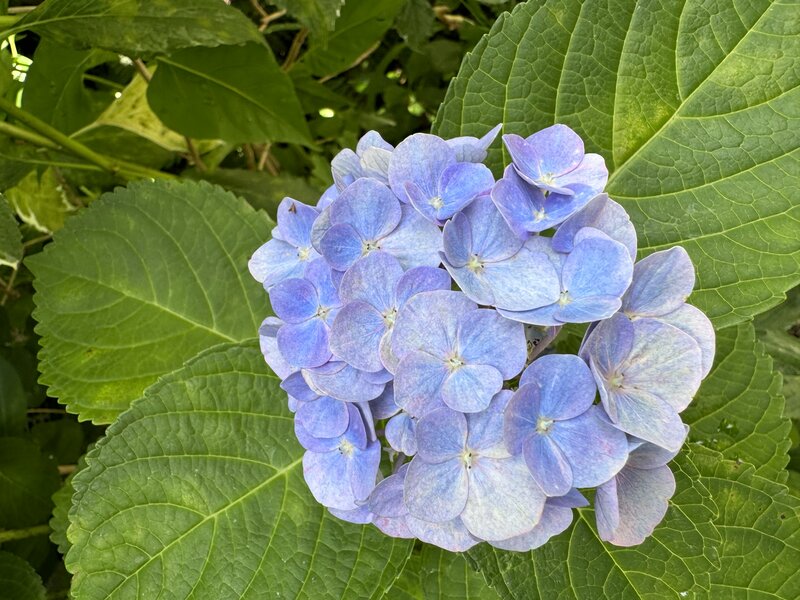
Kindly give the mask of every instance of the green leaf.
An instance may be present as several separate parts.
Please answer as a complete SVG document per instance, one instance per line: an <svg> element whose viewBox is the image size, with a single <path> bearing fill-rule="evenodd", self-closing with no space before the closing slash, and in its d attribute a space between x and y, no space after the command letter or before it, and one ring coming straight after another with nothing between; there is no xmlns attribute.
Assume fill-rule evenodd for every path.
<svg viewBox="0 0 800 600"><path fill-rule="evenodd" d="M70 203L64 187L58 180L53 169L48 169L41 173L35 171L29 173L14 187L7 190L6 195L9 201L22 221L45 233L51 233L62 228L68 214L75 210L74 206Z"/></svg>
<svg viewBox="0 0 800 600"><path fill-rule="evenodd" d="M800 584L800 571L797 567L800 562L800 499L788 494L785 487L757 475L753 466L733 461L719 460L719 456L695 451L694 459L701 471L703 481L712 492L720 511L716 524L722 536L720 551L721 569L712 575L711 597L715 600L735 600L741 598L770 598L786 600L796 600Z"/></svg>
<svg viewBox="0 0 800 600"><path fill-rule="evenodd" d="M724 458L744 461L758 466L757 473L771 479L784 479L790 443L788 436L791 426L790 420L783 415L784 399L781 393L781 376L773 370L773 361L764 351L764 345L756 340L752 322L717 331L717 347L714 367L701 386L693 402L683 414L683 419L690 427L690 439L720 452Z"/></svg>
<svg viewBox="0 0 800 600"><path fill-rule="evenodd" d="M107 88L100 91L89 89L84 84L84 76L87 71L103 63L119 59L114 53L98 50L77 50L44 40L36 49L33 62L26 76L23 98L23 108L63 132L70 134L93 121L113 99L113 92Z"/></svg>
<svg viewBox="0 0 800 600"><path fill-rule="evenodd" d="M20 379L14 367L0 356L0 437L21 435L26 431L27 425L26 421L27 399Z"/></svg>
<svg viewBox="0 0 800 600"><path fill-rule="evenodd" d="M401 9L404 0L372 0L368 2L349 2L342 8L341 15L336 21L334 31L323 39L312 37L307 51L303 56L302 62L308 66L312 74L319 76L333 76L349 68L364 55L374 49L391 26L395 17Z"/></svg>
<svg viewBox="0 0 800 600"><path fill-rule="evenodd" d="M73 478L86 467L86 453L79 458L74 472L68 476L64 483L52 496L53 505L52 516L49 523L51 529L50 540L58 546L58 550L62 555L66 555L71 546L67 536L67 530L69 526L69 512L72 506L72 497L74 493ZM92 444L88 448L87 453L95 446Z"/></svg>
<svg viewBox="0 0 800 600"><path fill-rule="evenodd" d="M313 34L324 38L327 32L334 29L334 24L342 8L345 4L345 0L275 0L271 3L285 10L298 21L310 30Z"/></svg>
<svg viewBox="0 0 800 600"><path fill-rule="evenodd" d="M436 17L428 0L406 0L405 4L396 19L395 26L398 32L410 48L418 52L423 51L424 45L433 34L436 27Z"/></svg>
<svg viewBox="0 0 800 600"><path fill-rule="evenodd" d="M13 529L32 526L46 521L51 512L52 505L51 496L60 485L60 479L55 463L42 455L37 445L22 438L0 437L0 529Z"/></svg>
<svg viewBox="0 0 800 600"><path fill-rule="evenodd" d="M256 343L244 345L226 345L208 351L154 385L115 422L87 458L88 467L74 477L75 494L68 536L73 545L66 556L66 565L75 575L72 593L83 600L146 597L249 598L380 598L401 570L412 547L411 541L389 538L371 526L355 526L334 518L313 499L302 477L302 450L295 440L292 417L277 378L268 371Z"/></svg>
<svg viewBox="0 0 800 600"><path fill-rule="evenodd" d="M2 36L29 29L51 40L81 49L94 48L104 49L136 57L143 54L168 52L187 47L238 44L250 41L263 41L254 24L239 11L227 6L220 0L47 0L25 16Z"/></svg>
<svg viewBox="0 0 800 600"><path fill-rule="evenodd" d="M489 584L502 598L518 600L528 599L549 600L615 598L626 599L630 598L660 600L679 597L679 592L687 592L682 597L704 597L710 585L710 573L718 567L717 553L720 537L711 520L716 516L716 507L707 488L699 479L698 470L687 455L682 454L670 464L676 476L677 492L671 501L666 517L651 536L641 545L628 548L616 547L602 542L597 535L593 511L589 509L576 510L576 519L572 527L540 548L527 553L499 551L484 543L469 551L468 557L483 574Z"/></svg>
<svg viewBox="0 0 800 600"><path fill-rule="evenodd" d="M611 174L607 192L622 203L636 224L642 255L681 243L690 253L699 276L692 301L720 327L742 322L780 302L788 289L800 283L800 209L797 131L800 71L791 67L800 55L796 5L765 0L737 4L726 0L666 0L662 2L611 0L538 0L522 4L498 19L492 29L465 58L458 76L452 82L433 129L440 136L479 135L501 121L507 133L529 134L559 121L573 127L585 138L587 150L604 155ZM496 173L508 158L498 143L489 156Z"/></svg>
<svg viewBox="0 0 800 600"><path fill-rule="evenodd" d="M152 109L168 127L186 136L204 139L222 139L236 143L273 141L277 142L308 143L310 138L301 107L289 77L281 71L269 49L259 45L250 44L243 46L229 46L211 49L203 48L188 49L159 59L159 65L148 87L147 98Z"/></svg>
<svg viewBox="0 0 800 600"><path fill-rule="evenodd" d="M9 600L45 600L46 592L41 579L31 565L21 558L8 552L0 551L0 595Z"/></svg>
<svg viewBox="0 0 800 600"><path fill-rule="evenodd" d="M227 192L204 183L184 182L139 182L102 197L72 219L40 253L25 261L35 275L37 332L42 336L40 359L41 380L52 395L83 419L109 423L160 376L176 369L200 351L219 343L253 338L268 309L264 290L247 273L247 261L254 250L268 239L272 221Z"/></svg>
<svg viewBox="0 0 800 600"><path fill-rule="evenodd" d="M8 202L2 194L0 194L0 265L16 268L19 262L22 258L23 250L21 233L18 226L15 216Z"/></svg>

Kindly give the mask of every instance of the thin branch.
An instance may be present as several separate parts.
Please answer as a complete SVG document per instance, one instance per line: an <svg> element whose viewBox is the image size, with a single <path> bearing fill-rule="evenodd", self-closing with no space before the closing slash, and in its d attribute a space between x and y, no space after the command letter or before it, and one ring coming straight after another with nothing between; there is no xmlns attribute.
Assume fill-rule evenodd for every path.
<svg viewBox="0 0 800 600"><path fill-rule="evenodd" d="M257 166L254 149L252 144L244 144L243 149L245 157L248 170L255 171Z"/></svg>
<svg viewBox="0 0 800 600"><path fill-rule="evenodd" d="M66 409L52 408L32 408L27 410L27 414L51 414L66 415Z"/></svg>
<svg viewBox="0 0 800 600"><path fill-rule="evenodd" d="M77 468L77 464L70 464L68 465L59 465L58 468L59 474L62 476L69 475L75 472Z"/></svg>
<svg viewBox="0 0 800 600"><path fill-rule="evenodd" d="M13 289L16 278L19 271L19 264L13 270L5 288L2 299L0 299L0 306L5 306L6 303Z"/></svg>
<svg viewBox="0 0 800 600"><path fill-rule="evenodd" d="M23 248L27 249L28 248L37 244L51 239L52 234L44 234L46 235L39 236L23 243Z"/></svg>
<svg viewBox="0 0 800 600"><path fill-rule="evenodd" d="M10 137L28 142L38 146L54 150L59 150L62 148L50 140L31 131L14 125L4 121L0 121L0 133L4 134Z"/></svg>
<svg viewBox="0 0 800 600"><path fill-rule="evenodd" d="M271 175L276 176L278 175L278 170L274 160L270 153L271 147L271 143L264 144L259 157L257 169L262 172L265 168Z"/></svg>
<svg viewBox="0 0 800 600"><path fill-rule="evenodd" d="M292 67L298 58L302 47L308 35L309 31L307 28L301 28L294 37L292 43L285 59L281 67L284 72L288 72Z"/></svg>
<svg viewBox="0 0 800 600"><path fill-rule="evenodd" d="M49 534L50 530L48 523L27 528L12 530L0 531L0 544L10 541L24 539Z"/></svg>

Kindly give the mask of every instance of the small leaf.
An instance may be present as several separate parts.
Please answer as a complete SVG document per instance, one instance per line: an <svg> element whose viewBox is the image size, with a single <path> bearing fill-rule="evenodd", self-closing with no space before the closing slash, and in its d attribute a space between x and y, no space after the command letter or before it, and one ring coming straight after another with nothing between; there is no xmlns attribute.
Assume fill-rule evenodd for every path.
<svg viewBox="0 0 800 600"><path fill-rule="evenodd" d="M75 50L43 39L35 51L33 62L25 78L25 92L23 96L23 108L64 133L70 134L92 122L113 99L113 92L108 88L98 91L87 88L84 84L84 76L87 71L105 62L118 61L118 57L114 53L98 50Z"/></svg>
<svg viewBox="0 0 800 600"><path fill-rule="evenodd" d="M65 556L71 546L67 536L67 530L69 526L69 521L68 514L72 506L72 498L74 491L73 480L76 475L86 467L86 455L84 454L78 461L75 471L67 477L64 483L52 496L53 505L52 516L49 522L51 528L50 539L53 543L57 545L60 553ZM94 446L92 443L87 450L87 454Z"/></svg>
<svg viewBox="0 0 800 600"><path fill-rule="evenodd" d="M401 8L404 0L374 0L367 2L349 2L342 8L341 15L336 21L334 31L323 38L312 37L307 51L303 56L302 62L308 66L313 74L319 76L330 76L335 75L351 67L357 60L380 42L386 32L391 26L395 16Z"/></svg>
<svg viewBox="0 0 800 600"><path fill-rule="evenodd" d="M220 0L91 0L47 0L25 16L6 34L30 29L51 40L81 49L98 48L136 57L145 54L168 52L183 48L197 46L214 46L263 40L254 24L240 12L228 6Z"/></svg>
<svg viewBox="0 0 800 600"><path fill-rule="evenodd" d="M406 0L405 4L396 19L395 26L401 36L412 49L418 52L422 52L424 45L435 32L436 17L429 0Z"/></svg>
<svg viewBox="0 0 800 600"><path fill-rule="evenodd" d="M8 199L22 221L45 233L55 232L63 227L67 215L76 209L69 201L64 187L55 176L53 169L47 169L42 173L32 172L27 175L14 187L7 190L6 194Z"/></svg>
<svg viewBox="0 0 800 600"><path fill-rule="evenodd" d="M52 505L51 496L60 485L60 478L55 464L52 460L45 458L35 444L22 438L0 437L0 529L13 529L33 526L46 521L51 512Z"/></svg>
<svg viewBox="0 0 800 600"><path fill-rule="evenodd" d="M8 552L0 551L0 588L2 596L11 600L45 600L46 592L41 578L29 563L17 556Z"/></svg>
<svg viewBox="0 0 800 600"><path fill-rule="evenodd" d="M88 467L74 477L75 494L68 536L73 545L66 557L67 568L75 574L72 593L83 600L137 597L212 598L216 600L259 598L380 598L399 573L412 547L411 541L388 538L372 526L356 526L334 518L312 498L302 477L302 451L294 436L292 417L277 378L267 370L257 344L219 346L190 361L184 368L163 378L114 423L87 458Z"/></svg>
<svg viewBox="0 0 800 600"><path fill-rule="evenodd" d="M0 193L0 265L16 268L22 257L23 250L21 233L16 220L7 200Z"/></svg>
<svg viewBox="0 0 800 600"><path fill-rule="evenodd" d="M0 356L0 437L23 435L27 428L26 414L27 408L27 400L23 386L15 369L10 363Z"/></svg>
<svg viewBox="0 0 800 600"><path fill-rule="evenodd" d="M800 55L795 4L761 0L742 4L725 0L683 2L535 0L517 5L511 14L500 15L491 30L465 58L458 76L452 80L434 126L434 132L442 136L480 135L498 123L504 123L505 133L531 134L554 123L567 123L583 137L588 151L601 153L611 170L607 192L623 204L636 226L642 255L681 243L690 254L697 269L697 283L691 301L709 315L718 328L742 322L782 302L786 291L800 282L800 179L796 108L800 100L800 70L791 67ZM490 153L490 163L497 173L508 157L498 143Z"/></svg>
<svg viewBox="0 0 800 600"><path fill-rule="evenodd" d="M211 49L203 48L188 49L159 59L159 65L147 89L147 98L152 109L168 127L186 136L203 139L223 139L234 143L274 141L279 142L308 143L310 139L304 116L290 79L278 66L270 50L260 45L250 44L243 46L229 46Z"/></svg>
<svg viewBox="0 0 800 600"><path fill-rule="evenodd" d="M593 600L600 598L642 598L653 600L676 597L676 592L687 592L682 597L704 597L710 585L710 574L719 567L717 553L721 537L711 521L716 515L716 507L707 488L699 479L699 472L685 452L670 464L676 476L677 492L671 501L666 517L651 536L638 546L623 548L604 543L598 538L592 509L577 509L574 525L539 549L526 553L500 551L484 543L469 551L468 557L483 574L489 584L502 598L520 600L580 599Z"/></svg>
<svg viewBox="0 0 800 600"><path fill-rule="evenodd" d="M70 411L99 423L109 422L158 377L177 368L200 351L218 343L253 338L268 309L264 292L247 271L247 260L254 250L270 237L271 220L231 194L204 183L140 182L102 197L72 219L45 249L25 262L35 274L37 331L42 337L40 359L41 380Z"/></svg>
<svg viewBox="0 0 800 600"><path fill-rule="evenodd" d="M784 399L781 393L781 376L773 370L773 361L764 351L764 345L756 340L752 322L717 331L717 348L714 367L703 383L694 400L682 416L690 428L690 438L722 453L724 458L744 461L758 466L757 473L770 479L784 479L790 441L788 437L791 421L783 415Z"/></svg>
<svg viewBox="0 0 800 600"><path fill-rule="evenodd" d="M339 15L342 8L345 4L345 0L274 0L273 4L288 11L290 15L310 30L313 34L324 38L327 32L334 29L334 24Z"/></svg>

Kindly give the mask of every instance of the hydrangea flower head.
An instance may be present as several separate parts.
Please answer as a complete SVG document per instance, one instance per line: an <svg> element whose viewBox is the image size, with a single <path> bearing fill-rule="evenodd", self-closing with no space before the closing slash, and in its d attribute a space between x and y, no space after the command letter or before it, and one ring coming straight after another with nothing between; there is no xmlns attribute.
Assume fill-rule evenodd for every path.
<svg viewBox="0 0 800 600"><path fill-rule="evenodd" d="M711 323L701 311L687 303L696 279L689 255L678 247L651 254L637 262L637 234L624 208L602 192L608 177L602 157L586 153L578 134L559 124L525 138L507 134L503 139L512 159L498 182L483 163L500 126L480 138L465 136L449 140L418 133L394 146L375 132L365 133L354 150L342 150L332 161L333 183L313 207L285 198L272 239L256 251L249 265L254 277L267 288L274 313L259 328L260 347L270 368L279 376L293 415L295 435L304 450L303 473L312 496L338 518L402 538L413 538L459 553L483 542L509 551L529 551L569 528L574 512L593 498L600 538L623 547L641 543L661 521L676 484L668 465L687 437L681 416L713 363L715 340ZM570 322L587 324L578 354L555 353L561 328ZM584 497L577 489L596 489Z"/></svg>

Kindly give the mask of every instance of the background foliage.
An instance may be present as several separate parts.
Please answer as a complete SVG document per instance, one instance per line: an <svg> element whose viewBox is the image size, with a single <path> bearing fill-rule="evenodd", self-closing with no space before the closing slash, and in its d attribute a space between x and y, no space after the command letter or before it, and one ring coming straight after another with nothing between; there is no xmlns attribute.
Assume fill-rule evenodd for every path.
<svg viewBox="0 0 800 600"><path fill-rule="evenodd" d="M0 0L0 588L0 597L14 598L88 598L235 598L246 597L440 599L553 598L797 598L800 583L800 254L799 11L796 1L635 0L291 0L47 0L38 6ZM698 284L691 300L710 315L719 332L715 367L686 413L692 441L673 464L679 488L663 523L643 546L621 550L598 540L589 508L577 511L574 526L543 548L520 555L480 546L463 556L382 536L375 529L339 522L317 506L304 486L289 413L256 345L256 328L270 306L245 269L248 255L269 236L275 209L285 194L312 203L330 183L329 159L368 129L378 129L390 143L431 128L442 136L479 135L500 121L506 132L527 134L558 121L574 127L608 161L611 195L624 204L636 224L642 255L680 242L698 266ZM489 158L497 174L508 159L496 143Z"/></svg>

